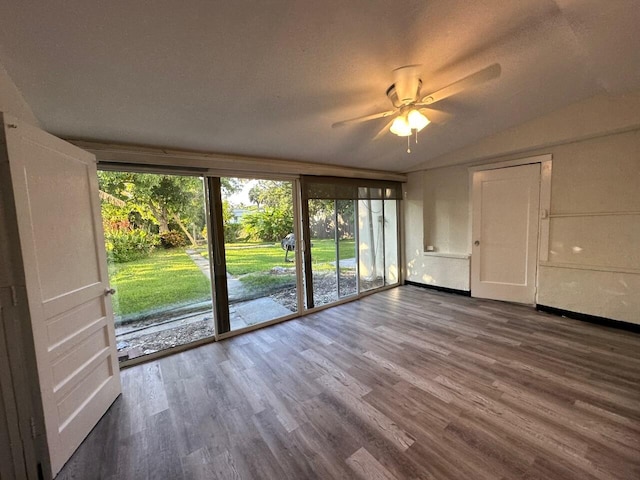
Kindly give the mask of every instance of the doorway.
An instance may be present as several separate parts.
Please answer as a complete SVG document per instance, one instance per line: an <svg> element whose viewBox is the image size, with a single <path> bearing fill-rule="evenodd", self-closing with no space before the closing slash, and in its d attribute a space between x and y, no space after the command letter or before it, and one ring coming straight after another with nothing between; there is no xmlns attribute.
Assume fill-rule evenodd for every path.
<svg viewBox="0 0 640 480"><path fill-rule="evenodd" d="M472 180L472 246L471 269L471 293L473 297L484 298L530 304L534 304L536 296L536 275L537 271L540 199L540 163L527 164L474 172Z"/></svg>
<svg viewBox="0 0 640 480"><path fill-rule="evenodd" d="M234 177L221 177L221 199L226 289L228 301L229 331L234 332L295 314L298 310L297 267L295 248L294 182L289 180L245 179Z"/></svg>
<svg viewBox="0 0 640 480"><path fill-rule="evenodd" d="M206 233L206 210L203 177L182 175L113 171L98 171L98 179L102 218L107 256L119 360L125 361L210 338L214 335L208 237Z"/></svg>

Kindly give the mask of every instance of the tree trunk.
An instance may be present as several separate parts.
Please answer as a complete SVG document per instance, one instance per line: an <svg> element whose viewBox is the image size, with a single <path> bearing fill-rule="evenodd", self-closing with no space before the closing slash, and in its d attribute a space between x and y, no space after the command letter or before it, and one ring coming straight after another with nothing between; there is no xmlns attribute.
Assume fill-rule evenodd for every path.
<svg viewBox="0 0 640 480"><path fill-rule="evenodd" d="M186 235L189 240L194 247L198 245L197 244L195 238L191 235L186 227L185 227L177 214L173 214L173 217L176 222L182 230Z"/></svg>
<svg viewBox="0 0 640 480"><path fill-rule="evenodd" d="M159 227L159 234L167 233L169 232L168 219L169 221L168 214L166 207L162 206L159 210L153 203L149 202L148 204L151 211L158 223Z"/></svg>

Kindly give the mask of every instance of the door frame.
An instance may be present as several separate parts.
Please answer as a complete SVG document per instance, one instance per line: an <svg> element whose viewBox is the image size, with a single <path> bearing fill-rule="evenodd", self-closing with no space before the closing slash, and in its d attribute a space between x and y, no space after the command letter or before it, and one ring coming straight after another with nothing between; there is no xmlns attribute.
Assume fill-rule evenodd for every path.
<svg viewBox="0 0 640 480"><path fill-rule="evenodd" d="M303 173L297 174L262 172L257 169L245 170L214 168L184 165L180 162L160 161L154 156L152 162L130 163L120 160L106 159L107 155L100 150L94 150L84 142L77 142L73 144L84 148L98 157L97 170L170 175L198 176L204 179L206 203L212 203L209 178L236 177L246 179L261 179L293 182L294 232L296 239L295 257L296 264L303 265L306 253L310 255L310 242L305 242L305 230L308 226L304 219L308 217L308 208L302 196ZM317 307L305 307L309 287L313 287L305 277L303 268L296 269L296 285L298 293L298 311L285 316L233 331L221 332L214 317L214 335L192 342L127 360L119 363L120 370L213 342L222 340L290 320L335 306L350 302L372 294L398 287L403 284L405 275L404 266L401 260L404 256L404 246L402 242L404 237L404 209L401 202L404 198L404 195L396 199L396 205L398 250L397 254L398 268L398 282L362 292L359 283L359 275L356 276L357 294L339 299L335 302ZM360 177L344 176L339 179L377 181L366 176ZM380 180L387 182L401 182L404 193L404 182L397 180ZM358 219L358 204L356 200L354 215ZM359 248L356 248L356 261L359 265ZM206 215L209 225L212 221L211 215ZM358 245L358 229L356 228L356 245ZM211 211L213 205L207 205L207 210ZM214 298L214 288L212 284L212 298ZM213 231L213 226L208 226L208 230Z"/></svg>
<svg viewBox="0 0 640 480"><path fill-rule="evenodd" d="M517 159L477 165L468 167L468 189L469 195L468 210L467 247L469 254L469 273L468 284L471 291L471 284L472 266L471 257L473 237L472 229L473 225L473 177L476 172L533 164L540 164L540 188L538 226L538 244L535 281L536 291L534 300L537 304L539 272L540 262L548 261L549 251L549 239L551 196L552 154L541 154Z"/></svg>

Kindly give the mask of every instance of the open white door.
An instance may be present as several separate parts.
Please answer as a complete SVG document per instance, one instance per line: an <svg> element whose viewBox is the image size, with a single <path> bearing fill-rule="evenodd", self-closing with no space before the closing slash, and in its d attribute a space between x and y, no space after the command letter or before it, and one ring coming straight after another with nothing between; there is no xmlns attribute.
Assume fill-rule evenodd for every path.
<svg viewBox="0 0 640 480"><path fill-rule="evenodd" d="M472 233L471 294L475 297L485 298L531 304L535 303L539 220L540 176L540 164L526 165L475 172L473 176L472 209Z"/></svg>
<svg viewBox="0 0 640 480"><path fill-rule="evenodd" d="M7 150L15 200L21 249L43 409L51 472L55 476L90 431L121 392L111 304L108 292L107 264L99 205L96 165L94 156L49 134L3 115Z"/></svg>

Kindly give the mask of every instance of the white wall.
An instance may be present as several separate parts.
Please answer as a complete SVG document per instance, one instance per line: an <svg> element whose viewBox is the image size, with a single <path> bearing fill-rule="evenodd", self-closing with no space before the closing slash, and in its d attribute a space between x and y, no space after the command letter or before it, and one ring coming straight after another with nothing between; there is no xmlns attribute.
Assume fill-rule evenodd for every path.
<svg viewBox="0 0 640 480"><path fill-rule="evenodd" d="M541 264L538 271L538 303L577 312L617 319L640 324L640 130L623 133L557 147L553 149L553 168L551 194L549 261Z"/></svg>
<svg viewBox="0 0 640 480"><path fill-rule="evenodd" d="M600 95L573 104L528 122L487 137L475 143L441 156L417 167L413 170L422 170L455 164L486 163L497 157L508 155L524 156L528 151L546 149L556 146L611 134L640 127L640 90L617 96Z"/></svg>
<svg viewBox="0 0 640 480"><path fill-rule="evenodd" d="M423 188L424 208L425 246L432 246L436 253L443 252L468 255L469 251L467 239L467 226L469 219L468 171L466 167L437 168L425 172Z"/></svg>
<svg viewBox="0 0 640 480"><path fill-rule="evenodd" d="M28 123L35 126L39 126L39 122L33 113L31 109L24 99L22 95L1 64L0 66L0 112L7 113Z"/></svg>
<svg viewBox="0 0 640 480"><path fill-rule="evenodd" d="M593 133L593 122L584 122L586 135L581 135L577 127L584 118L592 118L603 107L602 97L595 98L592 104L581 102L581 109L571 108L521 126L522 132L539 132L528 138L519 132L479 143L476 151L472 146L462 149L463 153L450 154L449 158L466 158L468 164L491 163L545 153L553 154L553 169L551 187L549 261L539 263L537 303L557 308L640 324L640 127L640 95L627 95L622 98L635 103L635 117L630 116L627 104L624 121L616 122L616 133L608 133L609 124L603 126L604 134L599 136ZM410 173L405 204L407 280L469 291L469 262L458 257L470 251L468 207L470 202L467 167L453 166ZM542 148L534 147L544 141L540 129L552 137L553 145ZM573 121L567 112L574 112L576 117L571 128L553 124ZM435 255L424 254L425 244L433 244L437 251ZM561 144L557 135L563 128L570 138ZM505 155L495 154L502 149L507 152L518 151ZM483 158L489 151L496 155L491 158Z"/></svg>
<svg viewBox="0 0 640 480"><path fill-rule="evenodd" d="M406 280L436 286L469 291L469 266L468 229L469 209L468 176L466 167L451 167L409 174L405 189L406 195L404 203L405 213L405 240ZM432 246L435 252L425 252L427 246Z"/></svg>

